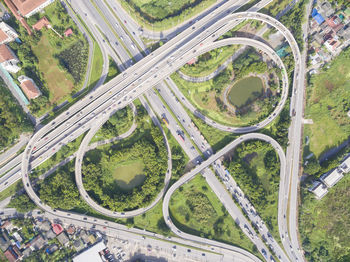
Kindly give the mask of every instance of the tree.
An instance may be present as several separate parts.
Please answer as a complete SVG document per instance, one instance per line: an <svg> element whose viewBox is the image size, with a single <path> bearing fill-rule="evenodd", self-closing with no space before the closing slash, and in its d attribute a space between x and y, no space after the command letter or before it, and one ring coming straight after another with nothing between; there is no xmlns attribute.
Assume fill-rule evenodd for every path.
<svg viewBox="0 0 350 262"><path fill-rule="evenodd" d="M13 196L9 205L7 206L14 208L16 208L17 211L23 213L33 210L36 206L32 200L30 199L26 193L22 194Z"/></svg>

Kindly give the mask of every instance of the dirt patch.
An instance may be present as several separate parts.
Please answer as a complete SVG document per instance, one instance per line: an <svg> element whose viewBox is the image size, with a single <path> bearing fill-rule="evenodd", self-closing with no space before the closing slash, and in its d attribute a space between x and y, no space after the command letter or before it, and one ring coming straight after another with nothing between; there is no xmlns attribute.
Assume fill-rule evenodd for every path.
<svg viewBox="0 0 350 262"><path fill-rule="evenodd" d="M325 86L329 92L332 92L333 88L334 90L334 86L329 80L325 80Z"/></svg>
<svg viewBox="0 0 350 262"><path fill-rule="evenodd" d="M259 155L255 152L248 154L243 158L243 162L244 161L248 164L250 164L250 161L254 158L258 156Z"/></svg>

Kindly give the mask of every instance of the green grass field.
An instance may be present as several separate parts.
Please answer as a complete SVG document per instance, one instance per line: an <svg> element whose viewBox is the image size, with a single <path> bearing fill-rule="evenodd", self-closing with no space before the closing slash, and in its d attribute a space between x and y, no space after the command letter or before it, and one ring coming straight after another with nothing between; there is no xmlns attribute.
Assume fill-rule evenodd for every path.
<svg viewBox="0 0 350 262"><path fill-rule="evenodd" d="M104 84L108 82L119 74L120 72L115 61L110 57L109 58L109 68L107 76L105 80Z"/></svg>
<svg viewBox="0 0 350 262"><path fill-rule="evenodd" d="M50 90L50 95L49 99L51 104L60 102L64 99L71 93L74 88L74 84L71 77L68 73L61 69L60 69L58 60L54 57L55 51L50 44L48 39L49 35L44 34L38 44L38 45L32 47L34 53L37 57L39 61L38 66L41 72L46 83L46 87Z"/></svg>
<svg viewBox="0 0 350 262"><path fill-rule="evenodd" d="M327 195L320 200L315 199L314 195L308 192L306 188L302 188L302 204L299 209L299 229L304 249L306 253L306 259L309 261L339 261L343 262L350 261L350 237L348 229L350 225L350 208L349 203L350 189L350 177L348 173L343 179L330 189Z"/></svg>
<svg viewBox="0 0 350 262"><path fill-rule="evenodd" d="M197 175L194 179L184 185L174 193L170 201L169 209L174 223L181 229L186 232L208 238L232 244L243 248L254 253L253 250L252 244L236 224L235 222L227 212L219 200L201 175Z"/></svg>
<svg viewBox="0 0 350 262"><path fill-rule="evenodd" d="M122 189L129 190L133 188L142 184L145 178L143 174L144 166L142 159L135 159L137 160L132 160L124 161L118 164L112 168L113 170L113 177L116 181L117 183Z"/></svg>
<svg viewBox="0 0 350 262"><path fill-rule="evenodd" d="M350 48L340 54L334 61L330 63L329 68L325 68L318 74L311 77L310 83L307 93L307 101L305 111L305 118L314 120L312 125L305 125L305 135L308 135L310 139L309 150L314 153L317 158L331 148L340 144L348 138L350 134L350 118L346 115L350 108L350 84L349 86L350 76L348 69L350 66Z"/></svg>
<svg viewBox="0 0 350 262"><path fill-rule="evenodd" d="M240 45L232 45L218 48L199 56L196 63L191 65L186 64L180 68L180 71L189 76L198 77L204 76L208 75L213 72L230 57L240 48Z"/></svg>
<svg viewBox="0 0 350 262"><path fill-rule="evenodd" d="M92 65L90 74L88 87L92 89L100 78L102 73L103 65L103 58L101 50L97 42L95 41L93 41L94 45L93 50L93 54Z"/></svg>
<svg viewBox="0 0 350 262"><path fill-rule="evenodd" d="M216 0L203 0L199 2L194 0L179 0L175 1L161 0L132 0L128 1L118 0L124 9L128 12L130 16L134 18L141 27L145 27L151 30L160 31L172 28L188 19L189 19L207 8L216 2Z"/></svg>
<svg viewBox="0 0 350 262"><path fill-rule="evenodd" d="M215 98L216 95L215 90L212 89L213 85L213 79L202 83L194 83L184 80L177 75L179 74L173 74L171 77L188 100L205 115L217 122L223 124L237 127L242 126L246 126L256 121L258 117L259 113L252 111L247 113L242 116L235 115L227 111L221 111L217 102Z"/></svg>

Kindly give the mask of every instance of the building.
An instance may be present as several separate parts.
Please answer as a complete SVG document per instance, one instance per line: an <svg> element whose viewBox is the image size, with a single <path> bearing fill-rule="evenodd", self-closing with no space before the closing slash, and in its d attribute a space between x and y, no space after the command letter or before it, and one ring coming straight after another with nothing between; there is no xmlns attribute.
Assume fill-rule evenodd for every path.
<svg viewBox="0 0 350 262"><path fill-rule="evenodd" d="M57 238L59 242L63 245L65 245L69 243L69 239L66 233L64 231L58 235Z"/></svg>
<svg viewBox="0 0 350 262"><path fill-rule="evenodd" d="M0 63L6 71L13 73L17 73L21 68L17 65L19 62L18 58L16 56L8 46L4 44L1 44L0 47Z"/></svg>
<svg viewBox="0 0 350 262"><path fill-rule="evenodd" d="M7 258L9 262L14 262L20 259L21 257L22 259L22 254L18 248L16 247L18 246L10 246L4 253L5 257Z"/></svg>
<svg viewBox="0 0 350 262"><path fill-rule="evenodd" d="M41 231L49 231L51 228L51 223L47 220L39 220L36 224L37 228Z"/></svg>
<svg viewBox="0 0 350 262"><path fill-rule="evenodd" d="M20 83L20 86L23 91L27 97L28 99L32 99L36 98L41 95L41 92L32 79L23 75L17 78Z"/></svg>
<svg viewBox="0 0 350 262"><path fill-rule="evenodd" d="M315 8L314 8L312 12L312 18L314 18L317 23L318 24L320 25L321 24L325 21L323 17L320 13L319 14Z"/></svg>
<svg viewBox="0 0 350 262"><path fill-rule="evenodd" d="M74 226L75 225L70 225L66 230L66 231L69 235L73 235L74 234L76 230Z"/></svg>
<svg viewBox="0 0 350 262"><path fill-rule="evenodd" d="M328 192L328 190L326 186L319 181L314 181L312 187L311 186L308 190L313 193L314 193L317 199L320 199L324 197Z"/></svg>
<svg viewBox="0 0 350 262"><path fill-rule="evenodd" d="M41 249L41 248L47 244L47 240L45 239L44 238L42 235L39 235L37 236L33 239L30 241L30 247L33 251Z"/></svg>
<svg viewBox="0 0 350 262"><path fill-rule="evenodd" d="M73 244L74 247L77 252L78 252L84 248L84 245L82 241L81 242L81 238L80 240L79 238L75 240Z"/></svg>
<svg viewBox="0 0 350 262"><path fill-rule="evenodd" d="M64 32L64 36L66 37L70 37L69 36L73 35L73 32L71 28L69 28Z"/></svg>
<svg viewBox="0 0 350 262"><path fill-rule="evenodd" d="M40 11L50 4L54 2L54 0L5 0L5 3L9 5L10 4L12 4L15 8L18 14L24 17L28 18L34 14Z"/></svg>
<svg viewBox="0 0 350 262"><path fill-rule="evenodd" d="M343 24L338 16L334 16L332 17L328 19L327 20L327 24L335 31L333 32L337 32L342 29L344 25Z"/></svg>
<svg viewBox="0 0 350 262"><path fill-rule="evenodd" d="M56 235L51 228L50 230L46 231L45 235L46 239L50 240L55 238L56 236Z"/></svg>
<svg viewBox="0 0 350 262"><path fill-rule="evenodd" d="M53 223L52 225L52 229L56 235L58 235L63 231L63 227L59 224L57 224Z"/></svg>
<svg viewBox="0 0 350 262"><path fill-rule="evenodd" d="M326 173L321 176L320 179L325 185L329 188L333 187L343 176L342 171L340 169L336 168L331 172Z"/></svg>
<svg viewBox="0 0 350 262"><path fill-rule="evenodd" d="M331 38L327 40L324 44L327 49L331 52L337 51L336 50L337 48L340 44L341 43L333 38Z"/></svg>
<svg viewBox="0 0 350 262"><path fill-rule="evenodd" d="M34 30L39 31L44 27L47 28L50 26L50 23L46 17L45 16L43 17L35 23L32 27Z"/></svg>
<svg viewBox="0 0 350 262"><path fill-rule="evenodd" d="M96 262L103 261L100 254L98 253L100 252L106 248L105 244L101 241L85 250L85 251L73 258L73 262Z"/></svg>
<svg viewBox="0 0 350 262"><path fill-rule="evenodd" d="M16 7L13 3L12 0L4 0L5 3L10 10L14 16L22 25L27 31L27 32L30 36L32 33L30 26L28 25L26 21L20 14Z"/></svg>
<svg viewBox="0 0 350 262"><path fill-rule="evenodd" d="M320 13L324 14L327 17L331 16L334 12L334 10L331 5L328 1L323 1L325 2L320 3L319 8Z"/></svg>
<svg viewBox="0 0 350 262"><path fill-rule="evenodd" d="M57 244L53 244L51 245L47 248L46 248L45 252L48 254L52 254L53 253L57 250L58 250L58 248Z"/></svg>
<svg viewBox="0 0 350 262"><path fill-rule="evenodd" d="M6 231L2 230L1 229L0 236L0 247L3 252L9 247L11 243L8 235Z"/></svg>
<svg viewBox="0 0 350 262"><path fill-rule="evenodd" d="M346 173L350 172L350 156L348 156L342 163L340 166L340 167L344 173Z"/></svg>
<svg viewBox="0 0 350 262"><path fill-rule="evenodd" d="M11 42L15 40L18 36L17 32L11 27L4 22L0 22L0 44L3 44Z"/></svg>

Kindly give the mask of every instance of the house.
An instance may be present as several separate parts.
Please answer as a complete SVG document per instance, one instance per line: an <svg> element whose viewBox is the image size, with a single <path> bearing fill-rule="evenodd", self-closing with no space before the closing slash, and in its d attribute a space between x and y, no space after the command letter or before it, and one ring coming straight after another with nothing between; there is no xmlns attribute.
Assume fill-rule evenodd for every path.
<svg viewBox="0 0 350 262"><path fill-rule="evenodd" d="M47 244L47 240L41 235L36 236L34 239L33 238L30 242L30 247L33 251L41 249L41 248Z"/></svg>
<svg viewBox="0 0 350 262"><path fill-rule="evenodd" d="M12 225L11 221L7 220L6 221L5 220L1 226L2 229L6 229L7 231L11 231L13 228L13 223Z"/></svg>
<svg viewBox="0 0 350 262"><path fill-rule="evenodd" d="M45 233L45 235L46 239L50 240L55 238L56 236L56 235L52 229L51 229Z"/></svg>
<svg viewBox="0 0 350 262"><path fill-rule="evenodd" d="M22 237L17 233L19 232L15 232L14 234L13 232L13 237L19 242L21 243L23 241Z"/></svg>
<svg viewBox="0 0 350 262"><path fill-rule="evenodd" d="M18 81L20 82L20 86L23 91L27 97L29 99L33 99L41 95L41 92L32 79L27 77L23 75L22 74L19 78L18 76Z"/></svg>
<svg viewBox="0 0 350 262"><path fill-rule="evenodd" d="M14 262L22 258L22 254L20 250L16 247L18 246L10 246L4 253L5 257L9 260L7 261Z"/></svg>
<svg viewBox="0 0 350 262"><path fill-rule="evenodd" d="M39 31L44 27L48 28L50 25L50 23L46 17L45 16L43 17L35 23L32 27L34 30Z"/></svg>
<svg viewBox="0 0 350 262"><path fill-rule="evenodd" d="M324 14L327 17L331 16L334 12L334 10L331 5L328 1L323 1L325 2L320 3L319 8L320 13Z"/></svg>
<svg viewBox="0 0 350 262"><path fill-rule="evenodd" d="M344 25L342 23L338 16L334 16L332 17L327 19L327 24L336 32L343 28Z"/></svg>
<svg viewBox="0 0 350 262"><path fill-rule="evenodd" d="M30 27L27 23L25 19L21 16L17 8L12 1L13 0L4 0L5 3L10 10L14 16L22 25L27 31L28 34L31 35L32 35L32 32Z"/></svg>
<svg viewBox="0 0 350 262"><path fill-rule="evenodd" d="M74 234L76 230L74 226L72 225L71 225L66 229L68 230L66 230L69 235L73 235Z"/></svg>
<svg viewBox="0 0 350 262"><path fill-rule="evenodd" d="M344 27L337 32L337 34L341 37L346 40L349 40L350 38L350 26L346 26Z"/></svg>
<svg viewBox="0 0 350 262"><path fill-rule="evenodd" d="M321 176L320 179L325 185L329 188L333 187L343 176L341 169L337 168L330 172L326 173Z"/></svg>
<svg viewBox="0 0 350 262"><path fill-rule="evenodd" d="M340 44L341 43L333 38L331 38L327 40L324 44L326 47L330 52L334 52Z"/></svg>
<svg viewBox="0 0 350 262"><path fill-rule="evenodd" d="M328 190L326 186L319 181L314 181L312 187L311 186L308 190L313 193L314 193L317 199L320 199L325 196L328 192Z"/></svg>
<svg viewBox="0 0 350 262"><path fill-rule="evenodd" d="M88 244L90 242L89 237L89 236L86 232L85 230L81 230L79 233L79 238L81 238L85 244Z"/></svg>
<svg viewBox="0 0 350 262"><path fill-rule="evenodd" d="M64 231L58 235L57 238L59 242L63 245L64 245L68 244L69 240L69 239L66 233Z"/></svg>
<svg viewBox="0 0 350 262"><path fill-rule="evenodd" d="M186 63L189 65L193 65L195 62L196 64L197 58L193 58Z"/></svg>
<svg viewBox="0 0 350 262"><path fill-rule="evenodd" d="M0 22L0 44L3 44L11 42L15 40L18 36L17 32L11 27L4 22Z"/></svg>
<svg viewBox="0 0 350 262"><path fill-rule="evenodd" d="M30 255L32 252L33 251L29 248L27 248L23 250L22 254L24 258L29 257L27 256L31 256Z"/></svg>
<svg viewBox="0 0 350 262"><path fill-rule="evenodd" d="M6 231L2 230L1 229L0 236L0 248L3 252L9 247L11 243L8 235Z"/></svg>
<svg viewBox="0 0 350 262"><path fill-rule="evenodd" d="M84 248L84 245L80 238L79 238L75 240L73 244L74 247L77 252L78 252Z"/></svg>
<svg viewBox="0 0 350 262"><path fill-rule="evenodd" d="M69 28L64 32L64 36L67 37L68 37L73 34L73 32L71 28Z"/></svg>
<svg viewBox="0 0 350 262"><path fill-rule="evenodd" d="M13 73L17 73L21 68L17 65L19 62L18 58L16 56L8 46L4 44L0 44L0 63L3 68L7 71Z"/></svg>
<svg viewBox="0 0 350 262"><path fill-rule="evenodd" d="M17 13L23 17L28 18L34 14L40 11L50 4L54 2L54 0L5 0L5 2L9 7L9 5L14 6Z"/></svg>
<svg viewBox="0 0 350 262"><path fill-rule="evenodd" d="M103 261L99 253L101 251L105 249L106 248L105 244L101 241L85 250L85 251L73 258L73 262L77 262L98 261Z"/></svg>
<svg viewBox="0 0 350 262"><path fill-rule="evenodd" d="M53 244L49 246L45 251L47 254L51 254L55 252L55 251L59 249L58 248L57 244Z"/></svg>
<svg viewBox="0 0 350 262"><path fill-rule="evenodd" d="M41 231L49 231L51 228L51 223L47 220L40 220L42 221L38 221L36 224L36 225L40 232Z"/></svg>
<svg viewBox="0 0 350 262"><path fill-rule="evenodd" d="M58 235L63 231L63 227L59 224L57 224L53 223L52 225L52 229L56 235Z"/></svg>
<svg viewBox="0 0 350 262"><path fill-rule="evenodd" d="M314 8L312 12L312 18L316 20L314 21L316 21L318 25L321 25L325 20L321 14L317 12L318 11Z"/></svg>

